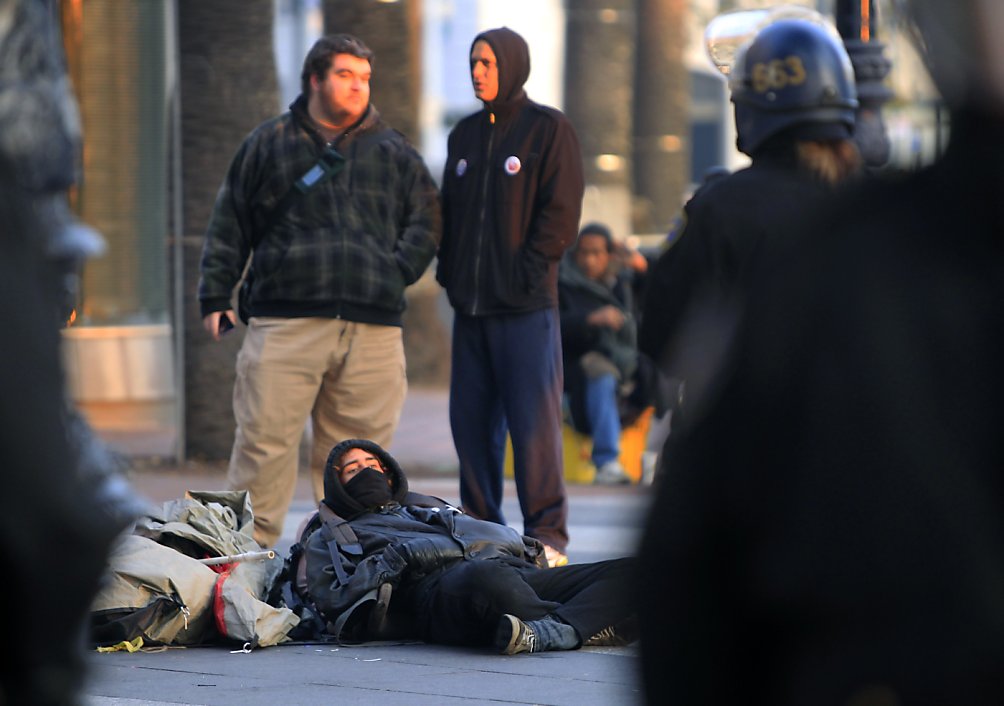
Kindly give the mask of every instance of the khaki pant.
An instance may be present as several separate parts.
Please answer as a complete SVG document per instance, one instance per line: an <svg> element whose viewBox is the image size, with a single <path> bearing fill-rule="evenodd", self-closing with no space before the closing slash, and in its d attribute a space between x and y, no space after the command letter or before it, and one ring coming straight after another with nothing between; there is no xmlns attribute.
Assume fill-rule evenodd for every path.
<svg viewBox="0 0 1004 706"><path fill-rule="evenodd" d="M233 407L237 425L227 478L230 489L249 489L255 520L254 538L264 546L272 546L281 535L283 523L295 490L298 467L298 447L309 414L312 420L313 434L311 473L316 500L323 498L323 468L331 447L347 438L366 438L388 448L398 424L407 389L402 331L400 327L365 324L326 318L253 317L238 355Z"/></svg>

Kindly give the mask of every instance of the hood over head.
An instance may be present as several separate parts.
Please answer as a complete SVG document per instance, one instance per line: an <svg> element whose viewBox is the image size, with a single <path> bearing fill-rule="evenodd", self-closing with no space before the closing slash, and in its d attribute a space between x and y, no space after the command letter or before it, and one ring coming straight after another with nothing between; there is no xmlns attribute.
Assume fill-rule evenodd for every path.
<svg viewBox="0 0 1004 706"><path fill-rule="evenodd" d="M361 439L347 439L334 446L329 454L325 466L323 483L324 487L324 501L335 513L346 519L350 519L366 511L365 507L347 493L338 476L336 469L339 458L351 449L358 448L371 453L379 459L384 467L385 473L390 479L391 497L400 504L409 492L407 479L399 464L387 451L373 441Z"/></svg>
<svg viewBox="0 0 1004 706"><path fill-rule="evenodd" d="M526 94L523 87L529 76L530 70L530 57L528 45L521 35L506 27L501 27L484 31L477 35L472 42L468 55L473 51L474 45L481 39L489 44L496 56L499 82L499 90L496 99L490 103L494 106L503 105L524 98Z"/></svg>

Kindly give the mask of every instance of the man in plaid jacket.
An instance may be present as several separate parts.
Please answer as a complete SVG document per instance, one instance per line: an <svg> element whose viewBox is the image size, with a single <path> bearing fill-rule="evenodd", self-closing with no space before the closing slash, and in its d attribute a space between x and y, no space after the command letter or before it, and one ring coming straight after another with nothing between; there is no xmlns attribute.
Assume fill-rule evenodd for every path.
<svg viewBox="0 0 1004 706"><path fill-rule="evenodd" d="M388 128L369 99L372 52L358 39L346 34L319 38L306 57L301 77L302 91L288 112L257 127L238 149L218 196L205 238L198 295L205 329L217 340L236 323L230 297L250 257L249 274L242 289L242 317L249 324L237 362L234 409L237 424L227 483L233 489L249 489L255 514L255 538L265 547L277 541L295 486L299 440L309 413L313 429L312 473L317 499L323 497L323 469L327 451L342 439L364 437L389 446L407 390L401 323L405 287L420 278L436 252L441 232L437 190L422 159L402 135Z"/></svg>

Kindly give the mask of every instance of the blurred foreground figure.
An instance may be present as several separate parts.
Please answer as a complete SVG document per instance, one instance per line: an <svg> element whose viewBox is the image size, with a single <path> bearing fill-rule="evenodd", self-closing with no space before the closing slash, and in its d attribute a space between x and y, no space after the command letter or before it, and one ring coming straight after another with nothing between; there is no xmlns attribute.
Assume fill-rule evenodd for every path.
<svg viewBox="0 0 1004 706"><path fill-rule="evenodd" d="M0 464L5 490L0 496L0 563L4 568L0 587L0 632L10 643L0 669L0 704L74 704L82 683L86 621L112 539L128 522L141 504L111 466L113 460L66 399L59 354L59 327L75 297L80 263L101 248L100 236L74 221L65 204L65 190L75 179L74 159L80 142L76 110L59 58L60 53L46 3L36 0L0 0L0 224L0 320L3 330L0 346Z"/></svg>
<svg viewBox="0 0 1004 706"><path fill-rule="evenodd" d="M1004 82L987 72L1004 66L1004 50L990 38L1004 30L1004 14L998 2L917 1L912 4L937 79L952 110L954 133L940 162L903 181L870 183L811 223L802 223L754 279L748 305L723 371L680 434L670 438L665 477L642 543L642 653L647 701L653 704L1004 704L1004 317L1000 314L1004 295L1004 179L999 166L1004 153Z"/></svg>
<svg viewBox="0 0 1004 706"><path fill-rule="evenodd" d="M42 258L36 243L37 224L26 207L29 202L15 184L8 161L0 164L0 221L5 225L0 241L0 319L3 323L3 343L0 347L0 466L5 489L0 495L0 562L4 566L0 590L0 633L12 642L0 669L0 704L71 704L82 682L85 624L112 537L122 527L96 506L94 483L86 482L78 471L65 423L63 380L60 367L58 330L51 315L58 291L51 286L50 263Z"/></svg>

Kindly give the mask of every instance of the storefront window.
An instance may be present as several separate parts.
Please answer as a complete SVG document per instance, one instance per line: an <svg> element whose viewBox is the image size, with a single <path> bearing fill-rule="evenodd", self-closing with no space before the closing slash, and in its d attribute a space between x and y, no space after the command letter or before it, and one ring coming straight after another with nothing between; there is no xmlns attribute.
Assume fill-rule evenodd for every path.
<svg viewBox="0 0 1004 706"><path fill-rule="evenodd" d="M99 326L165 323L169 320L167 220L169 192L167 58L165 30L169 3L158 0L127 2L113 0L63 0L60 9L69 72L80 108L83 130L82 170L71 203L82 220L100 232L108 244L104 256L87 262L74 326Z"/></svg>

